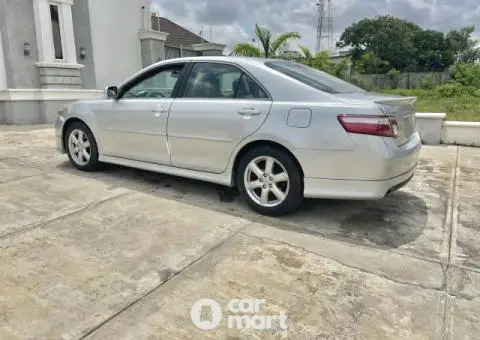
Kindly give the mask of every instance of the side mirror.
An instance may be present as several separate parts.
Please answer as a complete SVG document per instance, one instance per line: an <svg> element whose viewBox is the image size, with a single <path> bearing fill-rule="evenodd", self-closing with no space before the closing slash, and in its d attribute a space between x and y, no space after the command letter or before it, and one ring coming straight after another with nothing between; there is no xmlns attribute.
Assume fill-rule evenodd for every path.
<svg viewBox="0 0 480 340"><path fill-rule="evenodd" d="M118 88L115 86L110 86L105 88L105 97L111 99L117 99L118 97Z"/></svg>

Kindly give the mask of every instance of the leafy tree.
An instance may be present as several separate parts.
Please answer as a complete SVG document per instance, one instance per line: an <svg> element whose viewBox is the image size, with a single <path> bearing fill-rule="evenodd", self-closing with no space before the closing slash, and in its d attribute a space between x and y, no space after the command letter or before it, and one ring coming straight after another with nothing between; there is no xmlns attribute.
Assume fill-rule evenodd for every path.
<svg viewBox="0 0 480 340"><path fill-rule="evenodd" d="M446 36L447 45L451 50L454 55L455 61L462 63L469 63L473 62L480 61L480 48L477 47L479 41L471 37L472 33L476 30L474 26L471 26L460 29L459 31L455 30L450 31Z"/></svg>
<svg viewBox="0 0 480 340"><path fill-rule="evenodd" d="M232 54L239 56L260 57L272 58L277 56L284 52L289 41L300 39L300 35L296 32L289 32L281 34L274 39L273 32L269 29L255 24L255 33L256 39L259 43L259 47L256 46L250 43L238 43L233 49Z"/></svg>
<svg viewBox="0 0 480 340"><path fill-rule="evenodd" d="M387 62L392 67L402 70L415 67L413 61L415 57L416 50L412 39L421 28L410 22L387 15L388 16L380 16L373 19L367 18L363 19L347 28L340 37L338 47L352 47L352 58L355 63L363 58L365 60L377 61L373 56L375 56L378 60ZM385 67L381 70L381 73L388 72L389 68ZM380 66L386 66L382 61Z"/></svg>
<svg viewBox="0 0 480 340"><path fill-rule="evenodd" d="M363 19L347 28L343 33L337 45L339 47L352 47L352 59L355 65L362 64L355 69L364 69L363 72L375 71L376 67L380 66L375 73L386 73L392 68L402 71L440 71L446 69L456 62L472 62L480 59L480 51L476 46L478 42L471 37L475 27L467 27L456 31L454 30L446 34L432 30L425 30L411 22L387 15Z"/></svg>
<svg viewBox="0 0 480 340"><path fill-rule="evenodd" d="M413 38L413 42L416 48L415 60L412 64L416 64L416 70L425 71L433 71L444 70L454 63L455 59L453 51L449 49L443 33L432 30L421 30L416 32Z"/></svg>

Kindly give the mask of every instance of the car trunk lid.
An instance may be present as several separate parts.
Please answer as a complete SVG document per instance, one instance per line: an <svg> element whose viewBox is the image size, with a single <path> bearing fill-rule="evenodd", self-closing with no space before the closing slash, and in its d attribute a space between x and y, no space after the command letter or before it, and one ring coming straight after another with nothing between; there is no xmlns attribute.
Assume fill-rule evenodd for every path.
<svg viewBox="0 0 480 340"><path fill-rule="evenodd" d="M391 95L386 95L368 92L360 92L356 93L351 93L335 94L336 97L345 102L355 104L355 103L359 104L367 102L372 102L378 105L384 113L386 115L395 117L398 123L398 137L396 141L398 145L402 145L408 141L415 132L415 127L416 121L415 117L416 113L415 106L417 98L415 97L407 97Z"/></svg>

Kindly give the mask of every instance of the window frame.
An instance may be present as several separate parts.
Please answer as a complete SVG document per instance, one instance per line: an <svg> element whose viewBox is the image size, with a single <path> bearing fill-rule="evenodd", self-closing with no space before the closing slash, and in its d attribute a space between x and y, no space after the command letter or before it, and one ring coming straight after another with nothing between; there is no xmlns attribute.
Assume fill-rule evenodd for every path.
<svg viewBox="0 0 480 340"><path fill-rule="evenodd" d="M72 12L72 7L75 0L32 0L33 5L35 28L35 33L37 44L38 59L36 66L40 67L49 66L55 67L55 64L70 65L78 69L84 67L77 62L77 55L75 45L75 36ZM56 6L58 10L58 14L62 55L63 59L56 59L53 34L53 29L50 6Z"/></svg>
<svg viewBox="0 0 480 340"><path fill-rule="evenodd" d="M161 65L155 68L149 69L142 73L129 80L125 83L121 85L118 90L118 96L117 100L148 99L156 100L161 99L172 99L176 98L179 90L183 83L185 75L189 68L189 63L185 62L179 63L173 63ZM176 83L173 89L170 97L158 98L153 97L139 98L124 98L123 95L128 91L137 85L141 82L154 76L162 72L171 68L179 67L183 66L183 68L180 72L179 78Z"/></svg>
<svg viewBox="0 0 480 340"><path fill-rule="evenodd" d="M238 64L230 62L204 60L198 61L190 62L190 66L186 72L185 72L183 81L179 90L176 98L188 99L193 100L222 100L226 101L237 100L243 100L272 101L272 97L263 85L249 72L245 68ZM255 82L255 84L261 88L268 97L262 98L237 98L238 86L235 90L233 98L206 98L198 97L194 98L190 97L185 97L186 84L192 73L193 67L197 64L204 64L227 65L236 68L240 71L241 75L239 79L241 80L244 74L249 77Z"/></svg>
<svg viewBox="0 0 480 340"><path fill-rule="evenodd" d="M56 62L66 62L66 43L64 35L63 19L63 14L61 8L62 2L57 2L50 0L48 2L50 13L50 27L52 34L52 44L54 60ZM53 28L53 20L51 17L51 6L55 6L57 10L59 30L60 40L60 46L61 50L62 58L57 58L55 48L55 38Z"/></svg>

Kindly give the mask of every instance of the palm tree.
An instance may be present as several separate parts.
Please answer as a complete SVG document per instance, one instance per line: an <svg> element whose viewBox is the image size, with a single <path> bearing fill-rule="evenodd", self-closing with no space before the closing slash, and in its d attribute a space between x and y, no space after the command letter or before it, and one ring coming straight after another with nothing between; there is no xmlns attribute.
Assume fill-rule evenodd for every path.
<svg viewBox="0 0 480 340"><path fill-rule="evenodd" d="M349 58L345 58L337 63L333 62L331 59L331 53L327 51L320 51L313 54L308 48L303 46L299 46L299 47L303 54L303 57L300 61L304 64L311 67L315 68L339 77L345 77L347 72L349 68L350 60Z"/></svg>
<svg viewBox="0 0 480 340"><path fill-rule="evenodd" d="M303 46L299 46L299 47L303 54L303 58L302 62L306 65L312 67L328 72L333 68L333 63L330 58L330 53L327 51L320 51L313 54L308 48Z"/></svg>
<svg viewBox="0 0 480 340"><path fill-rule="evenodd" d="M238 56L261 57L271 58L276 56L285 51L288 42L292 40L300 39L300 35L296 32L288 32L280 35L274 39L272 31L266 27L262 27L257 24L255 26L255 33L256 37L260 43L260 48L250 43L238 43L233 49L232 54Z"/></svg>

